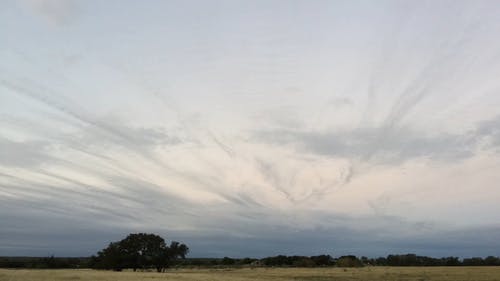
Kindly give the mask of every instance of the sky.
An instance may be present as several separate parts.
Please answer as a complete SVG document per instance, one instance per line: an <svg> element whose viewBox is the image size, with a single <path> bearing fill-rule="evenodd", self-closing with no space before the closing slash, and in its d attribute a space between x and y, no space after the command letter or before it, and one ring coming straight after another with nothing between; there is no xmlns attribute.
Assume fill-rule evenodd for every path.
<svg viewBox="0 0 500 281"><path fill-rule="evenodd" d="M191 257L260 257L274 255L354 254L375 257L394 253L460 257L500 255L500 2L496 1L160 1L5 0L0 3L0 255L61 256L88 256L133 232L151 232L189 245Z"/></svg>

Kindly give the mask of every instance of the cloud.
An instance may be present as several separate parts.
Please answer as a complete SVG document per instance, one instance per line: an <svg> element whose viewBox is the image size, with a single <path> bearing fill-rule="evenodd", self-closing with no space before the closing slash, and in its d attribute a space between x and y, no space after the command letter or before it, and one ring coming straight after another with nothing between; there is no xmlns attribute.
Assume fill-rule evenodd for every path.
<svg viewBox="0 0 500 281"><path fill-rule="evenodd" d="M50 143L43 141L13 141L0 137L0 165L10 167L21 167L30 168L35 167L45 162L50 160L51 158L47 153L50 147Z"/></svg>
<svg viewBox="0 0 500 281"><path fill-rule="evenodd" d="M353 102L350 98L346 97L337 97L330 99L328 102L328 104L335 108L340 108L348 106L353 106Z"/></svg>
<svg viewBox="0 0 500 281"><path fill-rule="evenodd" d="M370 161L377 164L398 164L416 158L430 158L443 161L470 157L475 151L477 137L466 135L448 135L426 136L424 132L419 132L406 128L395 129L389 132L382 128L361 128L356 130L327 132L280 130L255 132L255 139L279 145L286 144L291 145L300 151L304 151L328 157L340 157Z"/></svg>
<svg viewBox="0 0 500 281"><path fill-rule="evenodd" d="M63 212L53 212L43 206L44 202L39 202L36 206L39 211L35 212L24 204L2 201L11 210L0 214L4 226L0 231L0 237L4 243L0 247L3 253L8 254L28 253L32 255L89 255L104 247L109 242L121 239L123 235L130 232L145 231L158 233L169 239L181 240L192 248L192 256L201 257L243 256L260 257L281 254L289 254L314 255L323 253L335 255L351 254L377 256L393 253L405 253L410 250L415 253L434 256L455 255L461 256L478 255L489 255L500 249L500 244L492 237L497 237L500 230L496 227L484 226L453 228L446 225L411 221L396 216L357 216L326 212L297 213L301 216L291 217L288 213L266 212L241 206L222 206L203 210L187 206L182 207L197 213L192 216L181 215L181 210L169 209L153 218L148 210L135 209L119 204L120 200L115 199L112 207L115 212L136 213L134 217L117 217L107 210L96 213L86 212L79 208L53 206ZM159 197L157 203L150 202L149 206L161 206ZM164 201L162 206L169 207L172 202ZM37 221L44 221L44 225L39 225Z"/></svg>
<svg viewBox="0 0 500 281"><path fill-rule="evenodd" d="M475 130L475 134L476 134L483 137L487 144L488 145L498 149L500 145L500 116L498 116L492 119L483 121L479 124Z"/></svg>
<svg viewBox="0 0 500 281"><path fill-rule="evenodd" d="M36 12L41 15L49 22L53 24L60 25L64 25L69 23L74 20L78 10L77 7L77 1L73 0L27 0L27 2L32 9Z"/></svg>

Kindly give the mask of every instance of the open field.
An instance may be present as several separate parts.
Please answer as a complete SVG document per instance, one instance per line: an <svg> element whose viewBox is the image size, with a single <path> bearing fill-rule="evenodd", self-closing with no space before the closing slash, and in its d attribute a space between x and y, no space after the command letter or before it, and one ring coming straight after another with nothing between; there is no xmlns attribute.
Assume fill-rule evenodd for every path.
<svg viewBox="0 0 500 281"><path fill-rule="evenodd" d="M223 281L277 280L310 281L348 281L352 280L379 281L402 280L409 281L440 280L467 281L500 280L500 267L367 267L363 268L283 268L207 269L189 269L171 270L165 273L145 272L117 272L86 270L12 270L0 269L0 281L71 280L123 281L142 280L169 280L190 281L194 280Z"/></svg>

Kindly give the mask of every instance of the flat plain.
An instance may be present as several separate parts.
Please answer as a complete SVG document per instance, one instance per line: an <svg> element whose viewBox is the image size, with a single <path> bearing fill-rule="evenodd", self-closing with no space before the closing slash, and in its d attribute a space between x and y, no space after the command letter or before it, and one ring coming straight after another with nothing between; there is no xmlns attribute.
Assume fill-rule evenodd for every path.
<svg viewBox="0 0 500 281"><path fill-rule="evenodd" d="M397 280L412 281L442 280L465 281L481 281L500 280L500 267L366 267L362 268L268 268L216 269L171 269L164 273L148 272L134 272L130 271L118 272L90 270L86 269L60 270L18 270L0 269L0 281L30 281L89 280L104 281L161 280L198 281L256 281L260 280L287 281L376 281L393 281Z"/></svg>

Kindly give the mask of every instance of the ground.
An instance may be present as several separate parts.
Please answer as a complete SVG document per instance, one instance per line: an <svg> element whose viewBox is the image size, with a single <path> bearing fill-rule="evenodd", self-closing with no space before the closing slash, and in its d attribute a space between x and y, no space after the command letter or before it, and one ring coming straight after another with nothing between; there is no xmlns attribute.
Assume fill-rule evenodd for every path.
<svg viewBox="0 0 500 281"><path fill-rule="evenodd" d="M436 280L473 281L500 280L500 267L366 267L358 269L348 268L277 268L213 269L172 269L165 273L147 272L118 272L87 270L14 270L0 269L0 281L33 281L84 280L106 281L165 280L192 281L196 280L205 281L251 281L261 280L286 281L290 280L297 281L349 281L353 280L362 281L389 281L393 280L416 281Z"/></svg>

